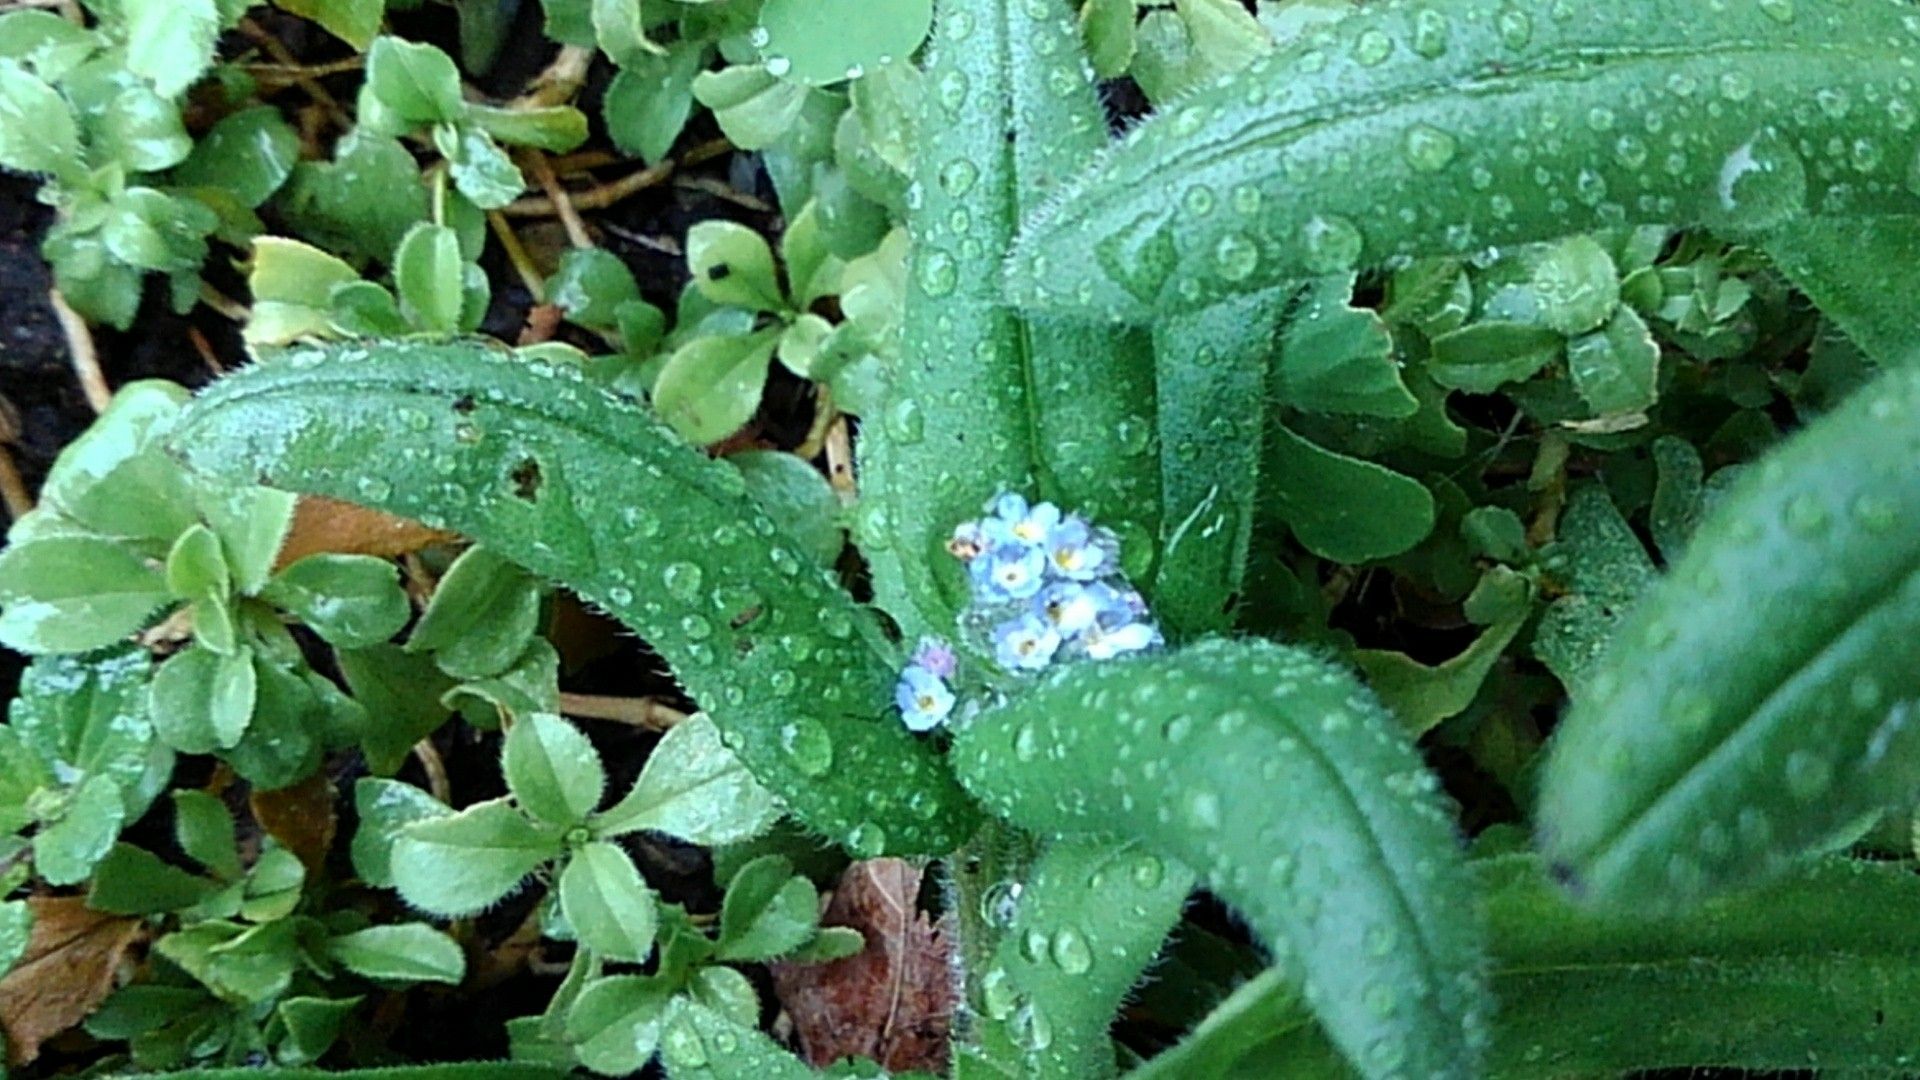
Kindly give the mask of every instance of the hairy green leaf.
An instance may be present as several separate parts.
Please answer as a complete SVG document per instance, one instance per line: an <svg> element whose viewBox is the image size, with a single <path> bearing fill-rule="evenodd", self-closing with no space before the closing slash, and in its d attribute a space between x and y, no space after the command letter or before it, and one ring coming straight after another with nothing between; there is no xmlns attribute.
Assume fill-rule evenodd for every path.
<svg viewBox="0 0 1920 1080"><path fill-rule="evenodd" d="M818 924L818 896L808 879L793 874L792 864L781 855L765 855L744 864L729 883L722 907L717 955L724 960L769 960L788 954L812 937Z"/></svg>
<svg viewBox="0 0 1920 1080"><path fill-rule="evenodd" d="M780 815L778 803L747 771L725 745L711 718L698 713L674 726L653 750L632 790L594 823L603 835L645 830L660 831L697 845L715 846L747 840L765 831Z"/></svg>
<svg viewBox="0 0 1920 1080"><path fill-rule="evenodd" d="M0 644L28 653L82 652L111 645L144 626L157 609L172 600L161 572L115 542L84 535L74 535L13 544L0 553Z"/></svg>
<svg viewBox="0 0 1920 1080"><path fill-rule="evenodd" d="M605 789L605 773L597 751L577 728L556 714L536 713L513 725L505 739L501 765L509 789L520 806L534 817L552 825L570 827L582 823L596 809Z"/></svg>
<svg viewBox="0 0 1920 1080"><path fill-rule="evenodd" d="M415 821L452 815L453 811L424 791L404 782L375 778L361 778L354 787L354 804L359 826L350 844L351 862L360 879L370 885L392 888L391 851L403 828Z"/></svg>
<svg viewBox="0 0 1920 1080"><path fill-rule="evenodd" d="M1888 452L1920 430L1920 373L1889 374L1796 435L1739 480L1706 517L1671 571L1629 613L1561 728L1546 767L1539 813L1545 847L1583 896L1642 909L1681 905L1717 890L1780 875L1792 857L1840 838L1859 818L1908 800L1920 779L1920 733L1909 704L1920 691L1920 671L1903 659L1904 645L1920 632L1920 538L1903 525L1920 513L1920 483L1902 455Z"/></svg>
<svg viewBox="0 0 1920 1080"><path fill-rule="evenodd" d="M164 786L173 767L173 754L155 739L148 702L152 666L146 650L131 646L84 656L39 657L22 673L15 698L9 703L7 729L34 762L8 765L9 780L29 782L59 778L69 783L95 775L110 778L120 790L128 822L139 818Z"/></svg>
<svg viewBox="0 0 1920 1080"><path fill-rule="evenodd" d="M1907 916L1920 885L1902 868L1836 859L1811 867L1773 889L1708 903L1689 913L1649 919L1644 913L1605 915L1579 910L1556 894L1537 859L1511 855L1482 861L1475 868L1488 898L1495 962L1493 983L1502 1007L1496 1018L1486 1074L1495 1080L1541 1080L1572 1075L1614 1075L1666 1069L1877 1071L1902 1069L1920 1024L1913 1002L1920 943ZM1334 1080L1351 1075L1277 982L1264 976L1245 985L1181 1046L1152 1060L1137 1080L1202 1080L1244 1076Z"/></svg>
<svg viewBox="0 0 1920 1080"><path fill-rule="evenodd" d="M1000 1062L1017 1062L1026 1077L1082 1080L1113 1075L1116 1056L1109 1030L1116 1010L1141 977L1179 917L1195 879L1190 870L1126 843L1102 838L1067 837L1054 841L1032 864L1017 897L989 893L1012 908L1013 918L998 946L992 968L982 976L981 1029L978 1040L986 1054Z"/></svg>
<svg viewBox="0 0 1920 1080"><path fill-rule="evenodd" d="M1066 0L992 0L946 7L932 40L914 172L921 201L907 215L913 239L901 347L887 402L862 436L863 497L862 546L873 563L878 601L913 634L949 631L967 595L960 569L941 550L953 527L1001 490L1028 488L1113 526L1139 558L1157 535L1158 470L1151 419L1152 357L1144 336L1083 325L1023 321L1004 304L997 285L1000 260L1022 210L1030 209L1104 145L1105 123Z"/></svg>
<svg viewBox="0 0 1920 1080"><path fill-rule="evenodd" d="M613 960L642 964L653 950L656 924L655 899L624 850L605 842L594 842L579 847L560 875L558 893L563 912L582 946Z"/></svg>
<svg viewBox="0 0 1920 1080"><path fill-rule="evenodd" d="M1372 696L1349 675L1306 652L1269 644L1215 640L1166 656L1120 663L1067 666L1006 706L981 714L957 735L953 753L958 773L989 807L1018 824L1043 832L1123 832L1151 852L1196 868L1205 885L1241 912L1277 960L1302 978L1307 999L1340 1048L1364 1075L1473 1076L1486 1020L1479 927L1450 818L1434 792L1437 785ZM1080 722L1089 711L1103 716L1099 725Z"/></svg>
<svg viewBox="0 0 1920 1080"><path fill-rule="evenodd" d="M510 893L536 868L561 853L562 835L538 827L503 798L480 803L448 816L423 818L401 827L391 850L390 869L397 889L408 902L435 915L457 916L478 912Z"/></svg>
<svg viewBox="0 0 1920 1080"><path fill-rule="evenodd" d="M371 927L331 938L326 943L326 956L348 970L368 979L391 982L435 982L458 984L465 975L466 961L459 944L442 932L421 922Z"/></svg>
<svg viewBox="0 0 1920 1080"><path fill-rule="evenodd" d="M718 1009L684 996L673 1001L660 1037L660 1052L670 1080L809 1080L820 1075L756 1027Z"/></svg>
<svg viewBox="0 0 1920 1080"><path fill-rule="evenodd" d="M204 72L212 62L220 28L220 16L215 0L119 0L117 7L126 21L127 47L126 68L152 82L157 93L164 98L176 98Z"/></svg>
<svg viewBox="0 0 1920 1080"><path fill-rule="evenodd" d="M332 496L459 528L537 572L563 581L643 634L708 710L750 770L808 824L862 852L951 850L971 829L976 813L932 750L915 742L892 718L893 667L873 625L830 577L804 561L753 501L735 471L680 444L636 405L590 386L572 371L519 360L473 345L411 345L306 351L218 382L181 420L174 442L191 466ZM396 416L417 456L393 453Z"/></svg>
<svg viewBox="0 0 1920 1080"><path fill-rule="evenodd" d="M1815 219L1793 221L1771 231L1763 246L1775 265L1816 302L1822 314L1839 325L1849 338L1877 362L1890 366L1914 362L1920 355L1920 325L1909 302L1917 290L1912 252L1920 248L1920 218L1894 218L1878 221ZM1920 178L1920 164L1915 164L1916 178Z"/></svg>
<svg viewBox="0 0 1920 1080"><path fill-rule="evenodd" d="M1581 5L1550 14L1496 0L1370 5L1180 101L1130 133L1114 152L1030 220L1008 263L1012 295L1034 307L1091 309L1122 320L1204 306L1225 296L1405 257L1455 253L1554 237L1605 223L1709 224L1758 233L1808 214L1855 218L1920 212L1920 195L1910 185L1914 84L1909 64L1920 34L1906 5L1888 0L1834 0L1816 6L1746 3L1717 8L1679 0ZM1800 108L1799 104L1840 87L1870 88L1902 107ZM1825 167L1828 143L1868 147L1843 169ZM1192 209L1195 191L1212 192L1204 213Z"/></svg>
<svg viewBox="0 0 1920 1080"><path fill-rule="evenodd" d="M1176 635L1194 636L1230 628L1245 573L1261 471L1261 427L1266 410L1265 396L1280 318L1290 297L1273 289L1164 322L1154 330L1161 481L1164 501L1159 571L1151 592L1155 613Z"/></svg>

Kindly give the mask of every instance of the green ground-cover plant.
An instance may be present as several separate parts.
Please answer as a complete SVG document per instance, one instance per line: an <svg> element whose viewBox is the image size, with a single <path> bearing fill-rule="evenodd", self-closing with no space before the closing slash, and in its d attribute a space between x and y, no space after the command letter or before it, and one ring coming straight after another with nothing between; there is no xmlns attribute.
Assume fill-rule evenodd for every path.
<svg viewBox="0 0 1920 1080"><path fill-rule="evenodd" d="M684 239L689 281L669 317L609 251L574 250L544 287L582 337L515 350L471 336L487 304L478 218L525 187L499 142L558 151L583 134L577 111L476 105L447 54L346 22L345 8L305 12L369 50L357 128L284 197L302 236L254 240L253 364L198 396L138 383L64 457L0 558L0 632L37 658L0 738L7 887L84 885L95 910L155 918L160 969L111 1000L89 1025L147 1067L267 1056L306 1065L352 1031L362 987L461 980L465 957L422 917L458 922L534 895L532 925L573 954L545 1007L508 1024L515 1058L624 1076L658 1059L674 1078L810 1075L762 1029L760 993L740 965L831 960L861 943L821 920L796 833L852 854L940 860L959 998L950 1065L954 1076L1546 1076L1670 1067L1904 1069L1913 1035L1912 870L1848 857L1913 804L1912 547L1915 322L1897 301L1920 201L1920 11L1900 0L1518 6L1485 0L1348 5L904 0L853 17L838 4L551 2L548 33L619 67L604 109L616 145L658 160L702 104L737 148L759 152L787 226L776 244L744 224L703 220ZM174 858L124 836L166 790L175 755L214 755L259 790L292 786L352 750L376 773L355 783L351 877L420 913L379 922L276 844L238 857L228 810L204 790L172 792ZM613 762L560 713L558 656L540 628L561 589L639 634L702 710L664 735L629 789L608 791ZM469 537L417 614L384 560L324 554L276 567L295 492L348 500ZM853 563L825 484L789 456L708 455L756 415L775 360L858 416ZM1242 920L1265 971L1238 984L1165 962L1221 1003L1169 1047L1113 1023L1170 938L1206 942L1184 911L1200 888ZM410 747L454 718L501 734L499 796L452 804L395 776ZM635 850L645 834L717 849L725 892L713 923L659 896ZM1098 79L1126 75L1160 110L1110 147ZM19 954L31 909L0 901L0 962ZM360 206L362 169L393 180L398 211Z"/></svg>

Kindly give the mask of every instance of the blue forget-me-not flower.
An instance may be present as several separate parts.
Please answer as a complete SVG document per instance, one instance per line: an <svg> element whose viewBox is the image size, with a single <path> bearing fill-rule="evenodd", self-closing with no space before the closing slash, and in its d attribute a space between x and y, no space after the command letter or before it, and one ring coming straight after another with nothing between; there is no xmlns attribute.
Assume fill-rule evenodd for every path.
<svg viewBox="0 0 1920 1080"><path fill-rule="evenodd" d="M907 728L917 732L928 731L943 723L951 713L955 703L955 695L944 679L923 667L909 666L903 673L896 687L896 701Z"/></svg>
<svg viewBox="0 0 1920 1080"><path fill-rule="evenodd" d="M966 564L973 600L962 623L986 634L995 661L1009 673L1031 674L1068 659L1104 660L1160 646L1164 641L1140 594L1128 585L1119 566L1119 543L1110 531L1050 503L1031 503L1018 493L1003 493L986 503L984 517L957 525L947 545L949 552ZM924 732L946 721L955 708L955 695L950 684L959 665L954 650L941 641L923 639L895 692L903 718L911 729Z"/></svg>
<svg viewBox="0 0 1920 1080"><path fill-rule="evenodd" d="M1052 625L1035 613L1030 612L996 625L993 634L996 660L1005 668L1015 671L1036 671L1046 668L1060 648L1062 637Z"/></svg>

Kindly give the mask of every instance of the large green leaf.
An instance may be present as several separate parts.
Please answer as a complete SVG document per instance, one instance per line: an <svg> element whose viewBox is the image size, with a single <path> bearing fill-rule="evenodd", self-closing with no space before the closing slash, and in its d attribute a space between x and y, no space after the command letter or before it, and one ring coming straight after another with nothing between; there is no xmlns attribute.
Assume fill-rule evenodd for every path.
<svg viewBox="0 0 1920 1080"><path fill-rule="evenodd" d="M975 812L932 749L916 742L892 717L893 666L877 627L829 575L805 560L760 509L734 470L680 443L634 403L591 386L572 370L530 362L474 344L408 345L304 351L225 379L194 404L175 429L174 445L192 467L352 501L463 530L499 553L566 584L625 621L665 657L753 773L807 823L864 853L949 850L971 831ZM414 453L395 452L401 438Z"/></svg>
<svg viewBox="0 0 1920 1080"><path fill-rule="evenodd" d="M1366 1076L1474 1076L1486 1014L1479 923L1453 827L1430 775L1389 717L1354 678L1307 652L1269 644L1214 640L1163 657L1066 667L1006 705L976 717L956 738L953 760L964 781L989 807L1023 827L1045 832L1121 833L1135 837L1145 850L1195 868L1204 884L1240 912L1281 965L1301 976L1307 1001L1350 1061Z"/></svg>
<svg viewBox="0 0 1920 1080"><path fill-rule="evenodd" d="M1902 867L1835 860L1810 868L1771 890L1709 903L1688 913L1661 918L1584 912L1557 895L1536 858L1509 856L1480 861L1475 868L1489 901L1498 1012L1486 1074L1496 1080L1546 1080L1573 1075L1618 1075L1649 1070L1716 1068L1747 1070L1900 1071L1919 1038L1920 940L1909 913L1920 899L1920 882ZM1135 1080L1197 1080L1257 1076L1281 1080L1338 1079L1350 1074L1278 980L1264 976L1243 986L1182 1045L1150 1061Z"/></svg>
<svg viewBox="0 0 1920 1080"><path fill-rule="evenodd" d="M1885 220L1806 219L1773 230L1763 247L1778 268L1814 300L1823 315L1835 322L1869 356L1886 366L1920 361L1920 323L1913 306L1916 266L1912 253L1920 248L1920 218L1894 218ZM1916 163L1916 182L1920 182L1920 163Z"/></svg>
<svg viewBox="0 0 1920 1080"><path fill-rule="evenodd" d="M1581 896L1643 910L1684 904L1714 891L1779 875L1792 857L1845 839L1855 823L1888 807L1907 804L1920 781L1920 730L1909 705L1920 692L1920 670L1904 655L1920 630L1920 535L1907 526L1920 515L1920 476L1899 451L1920 429L1920 372L1902 371L1885 376L1783 444L1719 498L1670 572L1632 608L1558 732L1544 774L1538 813L1544 844Z"/></svg>
<svg viewBox="0 0 1920 1080"><path fill-rule="evenodd" d="M1262 424L1280 320L1290 296L1277 288L1162 322L1153 334L1156 369L1160 472L1164 503L1158 572L1151 593L1156 614L1176 636L1223 631L1231 627L1247 562L1262 464Z"/></svg>
<svg viewBox="0 0 1920 1080"><path fill-rule="evenodd" d="M1920 213L1920 195L1910 183L1916 32L1907 5L1876 0L1711 5L1682 0L1623 0L1542 10L1501 0L1368 4L1350 16L1309 30L1287 47L1168 106L1029 221L1008 263L1013 296L1036 307L1091 309L1126 320L1205 306L1223 297L1406 257L1470 252L1620 223L1708 224L1757 233L1807 213L1853 218ZM1870 88L1884 100L1871 108L1844 98L1834 108L1796 108L1845 87ZM1847 167L1831 167L1827 146L1866 149L1836 152ZM1196 207L1188 196L1199 189L1216 196Z"/></svg>
<svg viewBox="0 0 1920 1080"><path fill-rule="evenodd" d="M1195 879L1191 871L1129 843L1103 838L1070 837L1056 840L1033 862L1016 897L1003 890L988 893L989 900L1007 909L988 914L1005 925L991 967L980 979L984 1000L977 1043L991 1061L1014 1065L1025 1077L1083 1080L1114 1074L1116 1055L1110 1032L1115 1011L1138 982L1181 913Z"/></svg>
<svg viewBox="0 0 1920 1080"><path fill-rule="evenodd" d="M914 172L919 198L907 217L913 239L901 346L886 402L862 433L863 494L862 545L874 567L877 599L912 635L949 632L968 595L962 571L942 550L951 530L1002 489L1043 495L1116 527L1133 551L1145 554L1158 532L1156 505L1159 481L1151 424L1152 359L1144 336L1081 324L1026 323L1005 305L998 286L999 267L1017 220L1105 145L1105 123L1066 0L983 0L946 5L933 36Z"/></svg>

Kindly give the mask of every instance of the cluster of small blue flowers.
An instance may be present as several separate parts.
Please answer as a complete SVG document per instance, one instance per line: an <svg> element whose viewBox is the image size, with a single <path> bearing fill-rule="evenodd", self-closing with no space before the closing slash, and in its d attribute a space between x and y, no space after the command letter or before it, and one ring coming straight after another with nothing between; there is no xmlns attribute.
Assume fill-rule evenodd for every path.
<svg viewBox="0 0 1920 1080"><path fill-rule="evenodd" d="M998 663L1009 672L1032 674L1058 661L1081 658L1103 660L1157 646L1164 641L1141 596L1127 584L1119 566L1117 541L1111 532L1049 503L1030 504L1021 495L1006 493L988 503L986 517L959 525L947 548L967 565L974 603L966 620L984 630ZM926 732L946 721L956 701L949 683L956 666L955 653L942 642L924 639L898 685L896 698L908 728Z"/></svg>

